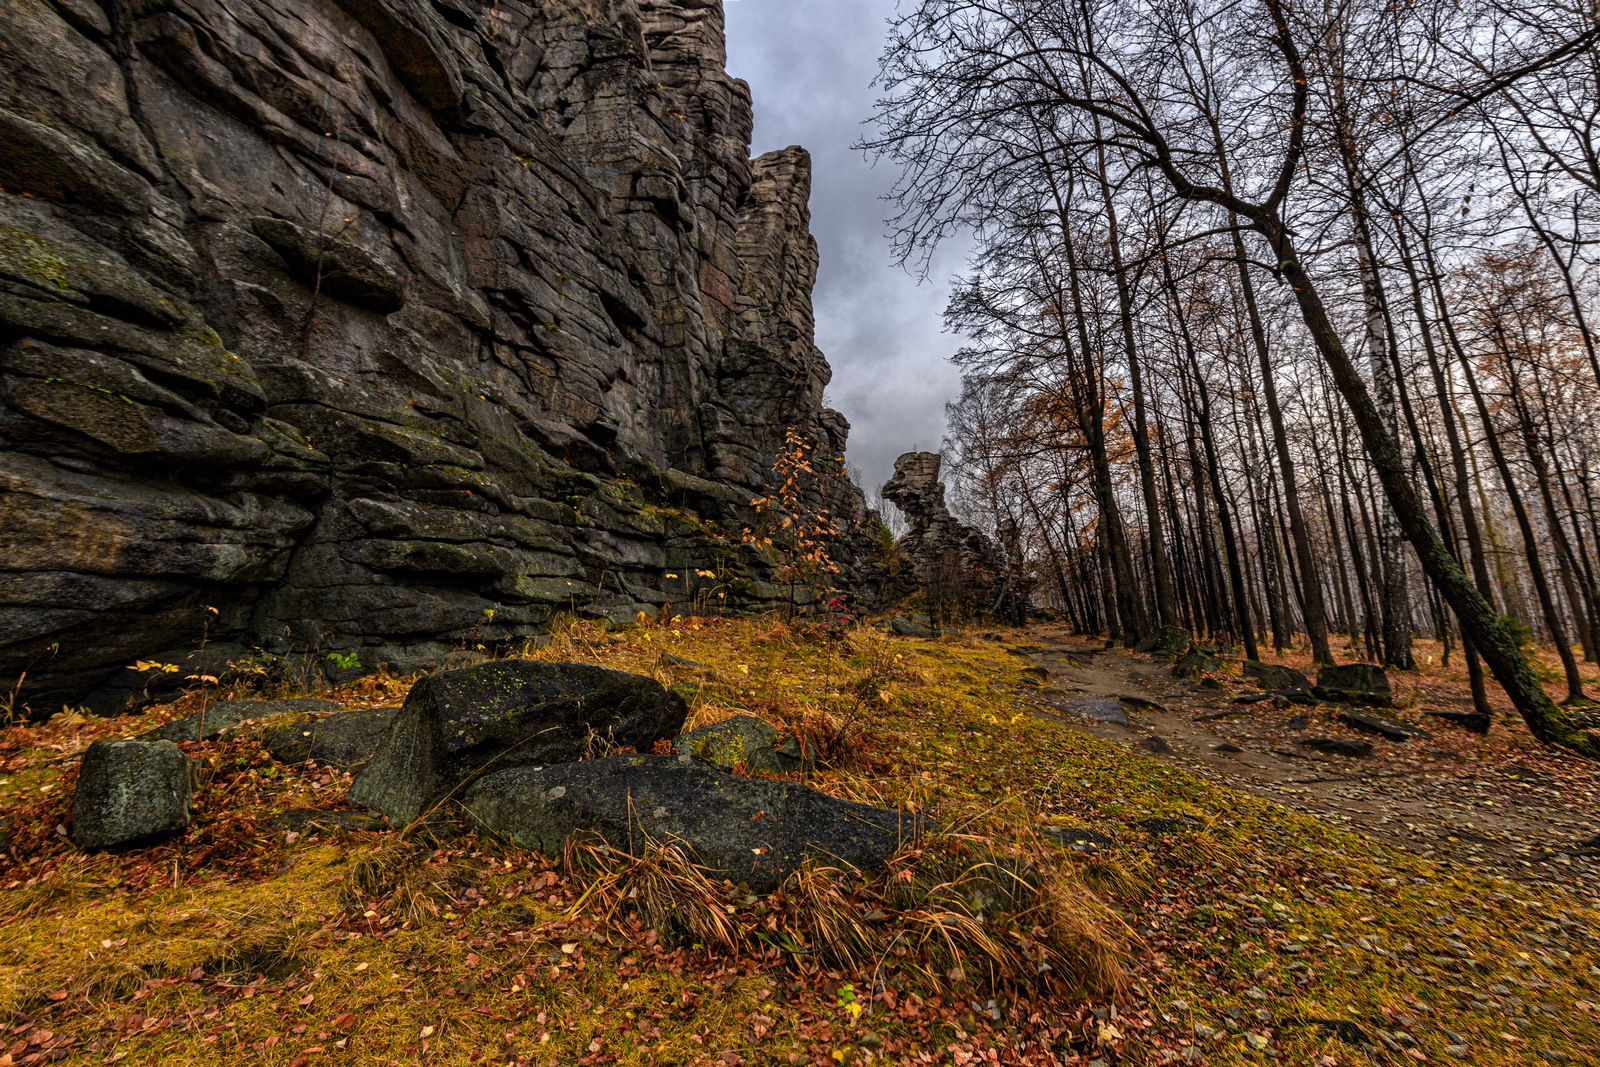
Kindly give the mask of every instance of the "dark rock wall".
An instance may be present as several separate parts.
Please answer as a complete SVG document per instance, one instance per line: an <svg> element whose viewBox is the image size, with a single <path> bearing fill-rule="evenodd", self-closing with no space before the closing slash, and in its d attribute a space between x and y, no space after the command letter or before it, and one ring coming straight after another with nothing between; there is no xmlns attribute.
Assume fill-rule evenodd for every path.
<svg viewBox="0 0 1600 1067"><path fill-rule="evenodd" d="M839 460L839 478L816 491L848 524L863 508L841 473L846 422L820 402L830 370L813 343L810 293L818 258L808 227L809 157L796 147L751 161L749 88L725 73L721 0L6 0L0 15L0 685L39 711L82 699L106 708L124 701L135 657L174 657L204 637L214 654L354 649L367 663L419 664L459 644L525 637L563 608L619 618L693 596L694 569L714 569L740 604L776 597L755 554L719 538L716 519L736 530L791 425Z"/></svg>
<svg viewBox="0 0 1600 1067"><path fill-rule="evenodd" d="M942 620L982 617L1000 618L1019 624L1025 620L1027 592L1019 567L1012 561L1021 557L1015 550L1010 554L982 531L955 518L947 508L944 483L939 479L942 459L938 453L914 452L901 455L895 463L894 475L882 488L882 496L903 513L909 527L900 542L931 611Z"/></svg>

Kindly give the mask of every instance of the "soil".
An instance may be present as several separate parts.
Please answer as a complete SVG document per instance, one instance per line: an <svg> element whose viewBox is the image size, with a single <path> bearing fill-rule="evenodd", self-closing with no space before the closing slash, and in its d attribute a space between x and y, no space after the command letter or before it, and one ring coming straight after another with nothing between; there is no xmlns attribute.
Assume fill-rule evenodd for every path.
<svg viewBox="0 0 1600 1067"><path fill-rule="evenodd" d="M1160 658L1087 644L1063 630L1036 627L1014 651L1045 672L1036 689L1036 714L1065 722L1089 734L1123 743L1216 781L1356 829L1444 863L1464 864L1519 880L1600 888L1600 766L1538 745L1505 705L1486 739L1419 712L1427 707L1471 710L1446 673L1390 674L1404 709L1379 713L1425 729L1432 736L1399 742L1356 729L1339 718L1344 708L1323 703L1312 708L1265 701L1236 705L1232 699L1261 692L1231 669L1197 681L1175 678ZM1306 746L1316 740L1368 741L1372 755L1363 758L1324 754ZM1094 697L1119 699L1128 725L1107 720Z"/></svg>

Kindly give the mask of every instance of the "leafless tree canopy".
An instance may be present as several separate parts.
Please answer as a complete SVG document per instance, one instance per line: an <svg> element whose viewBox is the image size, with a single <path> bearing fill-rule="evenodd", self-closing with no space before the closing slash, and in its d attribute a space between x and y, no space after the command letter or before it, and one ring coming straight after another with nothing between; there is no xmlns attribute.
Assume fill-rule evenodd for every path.
<svg viewBox="0 0 1600 1067"><path fill-rule="evenodd" d="M967 375L948 444L972 506L1024 533L1041 594L1083 629L1134 640L1169 626L1242 643L1247 655L1303 640L1320 662L1343 650L1403 668L1412 666L1412 634L1425 632L1465 659L1487 729L1486 666L1541 739L1597 756L1600 743L1545 694L1521 647L1530 633L1562 651L1568 703L1584 698L1577 656L1600 661L1600 366L1594 333L1600 168L1600 16L1591 2L1474 0L1396 5L1368 0L917 0L901 9L883 59L876 133L863 146L900 166L892 227L899 256L916 268L950 235L971 234L976 251L948 310L949 325L970 340L957 357Z"/></svg>

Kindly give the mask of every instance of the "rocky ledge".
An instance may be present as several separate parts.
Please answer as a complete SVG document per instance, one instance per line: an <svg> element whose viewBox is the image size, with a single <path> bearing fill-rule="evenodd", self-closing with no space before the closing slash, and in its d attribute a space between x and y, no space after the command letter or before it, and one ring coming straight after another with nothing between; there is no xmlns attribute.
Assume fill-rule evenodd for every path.
<svg viewBox="0 0 1600 1067"><path fill-rule="evenodd" d="M145 699L153 686L232 661L423 665L462 645L514 641L536 633L560 610L621 620L687 603L751 606L778 600L770 563L736 537L788 428L798 429L827 461L809 502L853 527L865 510L842 471L846 421L821 405L830 370L813 343L810 295L818 258L808 227L809 157L796 147L751 160L749 89L725 73L721 0L190 0L101 4L88 0L16 0L0 8L0 517L0 689L39 714L71 701L109 712ZM127 670L140 658L177 664L179 672ZM848 535L834 555L855 565Z"/></svg>

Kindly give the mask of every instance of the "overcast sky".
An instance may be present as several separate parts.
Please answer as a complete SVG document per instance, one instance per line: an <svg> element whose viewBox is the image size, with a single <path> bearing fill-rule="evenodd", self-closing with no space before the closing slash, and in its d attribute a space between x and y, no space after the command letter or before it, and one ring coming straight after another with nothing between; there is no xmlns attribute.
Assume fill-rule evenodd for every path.
<svg viewBox="0 0 1600 1067"><path fill-rule="evenodd" d="M944 404L959 392L959 376L946 357L958 347L957 339L941 331L948 276L961 268L958 254L942 255L929 282L921 283L893 263L883 221L889 207L880 198L894 179L887 163L874 168L851 145L865 133L875 94L871 86L894 0L726 0L729 71L751 85L755 113L754 154L799 143L813 156L812 229L820 246L821 264L815 295L817 342L834 369L827 400L853 423L848 456L872 489L888 478L898 454L916 449L937 451L944 431Z"/></svg>

